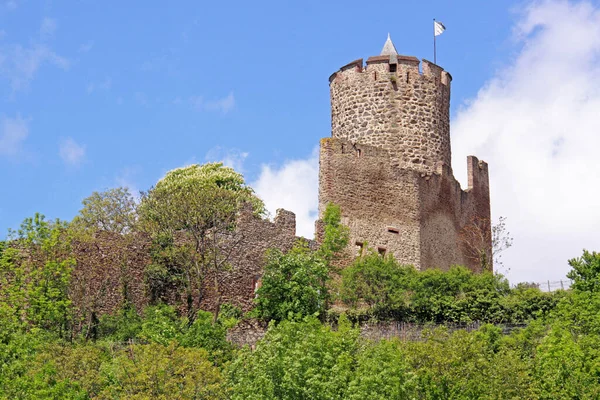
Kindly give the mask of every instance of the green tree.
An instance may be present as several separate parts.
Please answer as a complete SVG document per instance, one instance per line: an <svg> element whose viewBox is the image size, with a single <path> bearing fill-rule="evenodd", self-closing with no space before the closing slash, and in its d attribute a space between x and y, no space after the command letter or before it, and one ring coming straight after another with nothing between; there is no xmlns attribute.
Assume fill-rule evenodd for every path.
<svg viewBox="0 0 600 400"><path fill-rule="evenodd" d="M359 353L356 361L357 365L353 379L350 383L347 398L356 400L369 399L378 400L414 398L416 383L416 377L407 361L407 357L398 341L381 340L382 341L364 346Z"/></svg>
<svg viewBox="0 0 600 400"><path fill-rule="evenodd" d="M256 306L255 312L263 319L280 321L289 318L298 318L324 312L328 293L326 282L329 278L329 270L325 260L316 253L312 251L302 242L298 242L295 247L286 254L276 249L269 251L260 286L257 291Z"/></svg>
<svg viewBox="0 0 600 400"><path fill-rule="evenodd" d="M582 257L570 259L569 264L572 269L567 275L567 277L573 280L572 288L579 291L595 292L600 291L600 253L584 250Z"/></svg>
<svg viewBox="0 0 600 400"><path fill-rule="evenodd" d="M369 253L357 259L348 267L342 271L341 297L344 302L355 307L364 303L378 313L385 315L393 314L399 318L406 312L410 296L411 282L417 272L412 266L401 266L390 256L383 257L374 251L370 251Z"/></svg>
<svg viewBox="0 0 600 400"><path fill-rule="evenodd" d="M328 203L325 210L322 220L324 227L323 238L319 249L319 253L326 261L330 263L334 260L339 257L341 252L346 248L349 238L349 228L341 223L341 208L337 205L332 203Z"/></svg>
<svg viewBox="0 0 600 400"><path fill-rule="evenodd" d="M131 345L124 349L113 354L112 361L102 369L108 383L97 399L113 399L117 398L130 399L199 399L213 400L226 398L220 371L208 359L208 355L205 349L185 348L179 346L174 342L166 346L155 343L144 345Z"/></svg>
<svg viewBox="0 0 600 400"><path fill-rule="evenodd" d="M216 295L216 306L213 319L217 318L221 302L218 278L219 272L230 267L229 260L233 252L238 249L244 238L235 229L236 215L248 203L255 215L261 215L265 213L264 204L254 194L251 188L245 184L242 175L219 163L209 163L202 165L194 165L169 171L148 193L143 193L139 211L142 224L155 238L163 243L170 243L177 248L177 257L181 264L177 279L184 284L189 322L193 322L197 309L202 302L207 276L213 276L212 289Z"/></svg>
<svg viewBox="0 0 600 400"><path fill-rule="evenodd" d="M9 246L2 251L0 262L0 299L14 314L20 321L26 321L27 325L43 328L62 335L70 334L69 328L72 321L71 301L69 297L69 287L71 275L75 263L71 253L70 242L66 232L66 223L59 221L47 222L42 214L35 214L35 216L24 220L19 230L10 234L11 241Z"/></svg>
<svg viewBox="0 0 600 400"><path fill-rule="evenodd" d="M119 187L100 192L93 192L92 195L82 201L83 207L72 221L71 226L74 230L93 231L100 230L120 234L124 234L132 231L136 223L137 218L136 203L134 198L127 188Z"/></svg>
<svg viewBox="0 0 600 400"><path fill-rule="evenodd" d="M272 323L266 336L257 347L255 351L251 351L247 348L243 349L228 369L228 382L231 389L231 399L347 399L347 389L353 377L353 367L358 349L358 330L351 329L346 319L341 318L337 332L323 325L315 317L308 317L303 321L284 321L276 326Z"/></svg>

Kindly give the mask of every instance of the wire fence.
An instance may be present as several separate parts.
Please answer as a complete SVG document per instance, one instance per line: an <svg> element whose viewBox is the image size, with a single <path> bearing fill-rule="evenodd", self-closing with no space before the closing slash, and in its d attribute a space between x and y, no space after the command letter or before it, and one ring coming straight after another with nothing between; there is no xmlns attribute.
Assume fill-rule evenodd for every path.
<svg viewBox="0 0 600 400"><path fill-rule="evenodd" d="M366 323L360 326L361 336L371 340L378 340L396 338L405 341L421 341L425 340L437 329L442 328L449 333L455 332L460 330L470 332L480 329L484 325L488 324L480 322L463 323L425 324L395 321L393 322L380 322L373 324ZM502 334L507 335L516 329L524 328L527 324L492 324L501 330Z"/></svg>
<svg viewBox="0 0 600 400"><path fill-rule="evenodd" d="M544 292L551 292L559 290L566 290L571 287L572 281L568 279L563 280L553 281L548 280L541 282L532 282L520 283L516 285L510 285L514 288L519 286L523 286L527 287L536 288Z"/></svg>

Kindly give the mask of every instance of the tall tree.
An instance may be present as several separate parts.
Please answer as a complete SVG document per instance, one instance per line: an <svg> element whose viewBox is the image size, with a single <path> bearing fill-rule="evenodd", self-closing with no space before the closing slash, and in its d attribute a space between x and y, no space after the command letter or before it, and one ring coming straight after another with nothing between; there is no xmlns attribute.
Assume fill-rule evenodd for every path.
<svg viewBox="0 0 600 400"><path fill-rule="evenodd" d="M121 234L129 233L134 227L137 218L136 207L136 203L134 198L127 188L119 187L100 192L94 192L88 197L82 201L83 207L72 222L72 228L77 228L94 231L98 230Z"/></svg>
<svg viewBox="0 0 600 400"><path fill-rule="evenodd" d="M149 192L143 193L139 211L142 225L156 239L176 247L177 259L181 262L179 271L174 271L185 287L188 316L190 323L194 320L195 314L203 299L207 276L213 277L213 290L216 295L213 313L217 318L221 302L218 276L220 271L229 267L229 261L233 252L237 250L244 238L235 228L236 216L245 204L250 204L253 212L258 216L265 213L264 203L254 195L252 188L246 185L242 175L220 163L210 163L202 165L194 165L169 171Z"/></svg>

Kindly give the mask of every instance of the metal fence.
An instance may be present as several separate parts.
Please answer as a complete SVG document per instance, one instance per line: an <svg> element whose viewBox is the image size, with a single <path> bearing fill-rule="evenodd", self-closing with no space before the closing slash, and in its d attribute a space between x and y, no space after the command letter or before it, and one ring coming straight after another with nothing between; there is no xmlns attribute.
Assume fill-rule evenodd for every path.
<svg viewBox="0 0 600 400"><path fill-rule="evenodd" d="M563 280L553 281L549 280L540 282L528 282L522 283L515 285L510 285L514 288L520 285L528 287L537 288L544 292L551 292L559 290L566 290L571 287L572 281L568 279Z"/></svg>
<svg viewBox="0 0 600 400"><path fill-rule="evenodd" d="M374 324L364 324L360 326L361 336L371 340L377 340L397 338L403 341L418 341L425 340L435 330L440 328L449 333L455 332L461 330L471 332L480 329L485 323L478 322L466 323L425 324L421 324L406 322L379 322ZM523 328L527 324L493 324L497 327L500 328L503 334L510 334L513 330Z"/></svg>

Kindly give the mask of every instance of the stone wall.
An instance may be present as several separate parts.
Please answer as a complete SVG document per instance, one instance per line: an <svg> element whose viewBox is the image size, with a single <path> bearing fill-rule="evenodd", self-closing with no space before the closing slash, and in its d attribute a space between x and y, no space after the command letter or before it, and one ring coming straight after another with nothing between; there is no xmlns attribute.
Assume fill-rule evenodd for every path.
<svg viewBox="0 0 600 400"><path fill-rule="evenodd" d="M449 131L450 75L435 64L423 60L422 64L423 72L419 72L419 60L414 57L400 56L370 56L364 68L362 58L343 67L331 76L330 81L332 128L332 136L352 142L372 145L389 150L393 165L425 172L431 172L439 160L450 166L450 138Z"/></svg>
<svg viewBox="0 0 600 400"><path fill-rule="evenodd" d="M340 206L342 211L342 222L350 227L350 252L356 255L362 245L382 249L404 263L419 266L420 262L418 174L413 171L393 168L388 151L376 147L360 144L355 145L346 140L329 138L321 140L319 184L319 211L321 218L329 201Z"/></svg>
<svg viewBox="0 0 600 400"><path fill-rule="evenodd" d="M229 303L247 311L252 308L255 292L262 276L267 250L275 248L285 252L291 249L299 238L295 236L296 226L295 213L282 209L277 210L274 222L255 216L249 208L240 214L237 221L237 232L240 242L235 251L232 252L230 263L232 268L219 273L218 279L221 296L221 303ZM217 294L214 289L213 276L209 276L206 280L206 295L202 305L202 309L214 311Z"/></svg>
<svg viewBox="0 0 600 400"><path fill-rule="evenodd" d="M73 250L76 263L71 282L70 294L73 301L79 329L106 314L114 314L126 303L133 305L139 313L151 303L146 276L146 270L152 263L151 255L152 239L146 235L123 236L106 232L101 232L86 241L74 243ZM230 268L221 272L217 275L219 291L215 290L214 275L206 275L202 301L199 308L208 311L214 311L219 297L221 303L230 303L246 312L252 307L256 288L262 275L267 250L273 248L288 252L299 238L295 236L296 223L294 213L279 208L273 222L254 216L251 209L243 209L237 220L237 230L233 236L236 242L229 259ZM176 307L183 316L187 310L186 294L184 286L174 283L162 289L159 300ZM193 298L194 305L198 306L198 297L195 291ZM309 241L309 245L314 246L314 242Z"/></svg>
<svg viewBox="0 0 600 400"><path fill-rule="evenodd" d="M346 140L328 138L321 141L319 191L319 211L321 217L328 202L338 203L342 211L342 222L350 227L350 238L349 253L356 255L361 243L386 254L392 254L400 263L413 265L418 269L435 267L446 269L453 265L465 265L476 272L480 267L470 259L461 241L461 233L466 225L472 222L474 218L490 218L487 164L472 156L468 158L471 187L463 191L448 167L438 161L435 172L427 173L394 167L387 150L363 144L354 144Z"/></svg>

